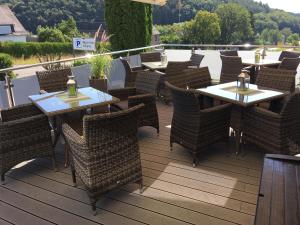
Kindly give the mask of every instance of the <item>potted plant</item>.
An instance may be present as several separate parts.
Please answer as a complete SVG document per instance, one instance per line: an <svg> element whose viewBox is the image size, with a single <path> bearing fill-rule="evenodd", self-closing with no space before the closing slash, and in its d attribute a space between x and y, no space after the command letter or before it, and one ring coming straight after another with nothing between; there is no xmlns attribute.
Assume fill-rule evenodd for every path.
<svg viewBox="0 0 300 225"><path fill-rule="evenodd" d="M110 71L112 63L112 57L108 55L104 55L106 56L96 56L91 59L91 74L92 74L89 81L90 82L90 86L98 90L105 92L107 92L107 78L110 74Z"/></svg>

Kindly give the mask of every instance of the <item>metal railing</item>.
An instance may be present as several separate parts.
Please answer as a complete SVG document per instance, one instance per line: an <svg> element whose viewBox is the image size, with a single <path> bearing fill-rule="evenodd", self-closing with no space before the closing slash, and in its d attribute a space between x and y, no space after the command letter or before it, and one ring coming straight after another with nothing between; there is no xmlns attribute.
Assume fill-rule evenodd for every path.
<svg viewBox="0 0 300 225"><path fill-rule="evenodd" d="M137 48L110 52L82 56L65 59L54 61L39 63L21 66L2 69L0 69L0 73L6 74L5 79L5 87L7 91L10 106L14 106L14 100L12 90L13 85L8 74L10 72L19 70L26 69L54 64L66 63L82 59L86 59L91 58L97 56L111 55L111 56L120 54L125 53L144 51L145 50L159 48L187 48L192 49L192 48L215 49L233 49L231 48L240 49L248 49L250 50L256 48L263 48L261 47L268 48L293 48L291 49L299 48L299 46L289 46L259 45L252 45L248 44L240 45L227 45L205 44L158 44L160 45L155 45Z"/></svg>

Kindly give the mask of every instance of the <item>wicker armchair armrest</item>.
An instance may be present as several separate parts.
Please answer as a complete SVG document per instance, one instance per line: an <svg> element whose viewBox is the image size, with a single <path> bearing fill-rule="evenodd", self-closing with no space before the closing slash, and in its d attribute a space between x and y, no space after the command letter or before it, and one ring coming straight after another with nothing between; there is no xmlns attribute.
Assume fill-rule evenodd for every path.
<svg viewBox="0 0 300 225"><path fill-rule="evenodd" d="M31 104L26 104L13 107L14 108L5 109L1 111L2 122L6 122L20 119L34 116L42 114L42 112L36 107L34 105L30 103Z"/></svg>
<svg viewBox="0 0 300 225"><path fill-rule="evenodd" d="M209 114L216 113L228 110L229 111L231 110L232 104L228 104L230 103L226 104L220 105L213 107L205 109L199 111L202 113L206 113Z"/></svg>
<svg viewBox="0 0 300 225"><path fill-rule="evenodd" d="M62 130L65 137L70 145L75 145L77 146L76 150L78 147L83 150L87 148L84 138L77 133L70 125L65 122L62 125Z"/></svg>
<svg viewBox="0 0 300 225"><path fill-rule="evenodd" d="M140 104L143 103L146 105L150 103L155 103L156 99L156 95L154 94L139 94L141 95L131 96L128 98L128 107L132 107Z"/></svg>
<svg viewBox="0 0 300 225"><path fill-rule="evenodd" d="M34 138L34 134L38 133L43 132L48 129L50 134L50 127L49 122L47 116L46 116L42 114L40 115L36 115L34 116L21 119L5 122L0 123L0 132L2 137L4 137L1 144L5 144L3 142L9 141L8 142L18 139L26 138L24 140L24 145L29 140L28 137Z"/></svg>
<svg viewBox="0 0 300 225"><path fill-rule="evenodd" d="M128 88L115 89L109 90L108 93L113 96L119 98L121 100L127 100L129 96L135 95L136 91L136 88L132 87L126 87Z"/></svg>
<svg viewBox="0 0 300 225"><path fill-rule="evenodd" d="M255 107L251 109L249 113L253 114L254 116L258 116L262 118L262 119L271 120L275 120L280 121L282 117L280 114L272 112L272 111L259 107Z"/></svg>
<svg viewBox="0 0 300 225"><path fill-rule="evenodd" d="M134 72L143 70L143 67L142 66L138 66L136 67L131 67L131 70Z"/></svg>

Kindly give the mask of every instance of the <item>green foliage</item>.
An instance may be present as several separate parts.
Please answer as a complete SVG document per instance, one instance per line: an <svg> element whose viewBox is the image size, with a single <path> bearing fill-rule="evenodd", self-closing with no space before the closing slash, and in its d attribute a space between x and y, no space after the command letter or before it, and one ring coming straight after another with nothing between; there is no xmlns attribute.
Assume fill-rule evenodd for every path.
<svg viewBox="0 0 300 225"><path fill-rule="evenodd" d="M251 20L249 11L245 8L244 8L237 4L232 3L228 4L223 4L219 5L216 11L220 18L221 36L221 44L236 44L251 40L253 36L253 30L251 26Z"/></svg>
<svg viewBox="0 0 300 225"><path fill-rule="evenodd" d="M9 68L13 66L13 61L11 56L7 54L3 53L0 53L0 69L4 69ZM10 72L7 74L11 77L9 78L14 78L15 76L15 74L11 72ZM5 75L5 73L0 73L0 80L3 80Z"/></svg>
<svg viewBox="0 0 300 225"><path fill-rule="evenodd" d="M65 42L65 39L63 33L58 29L54 27L55 28L47 27L49 26L43 27L39 26L37 29L37 33L39 41L42 42Z"/></svg>
<svg viewBox="0 0 300 225"><path fill-rule="evenodd" d="M184 42L196 44L205 44L203 43L209 44L214 43L219 40L221 34L220 25L220 21L218 16L216 13L212 13L205 11L199 11L196 15L194 19L187 23L185 27L184 28L184 33L183 38Z"/></svg>
<svg viewBox="0 0 300 225"><path fill-rule="evenodd" d="M169 44L178 44L182 42L183 30L185 26L184 23L179 23L181 24L165 25L157 25L156 27L157 29L160 33L160 38L162 43Z"/></svg>
<svg viewBox="0 0 300 225"><path fill-rule="evenodd" d="M117 51L117 50L135 48L149 45L151 43L152 29L152 9L151 5L135 2L128 0L105 0L105 15L108 32L111 36L110 39L112 50Z"/></svg>
<svg viewBox="0 0 300 225"><path fill-rule="evenodd" d="M79 60L75 60L72 65L73 67L85 65L90 63L90 61L86 59L77 59Z"/></svg>
<svg viewBox="0 0 300 225"><path fill-rule="evenodd" d="M299 34L295 33L293 34L292 34L287 38L287 42L291 44L293 46L299 46L299 43L300 39Z"/></svg>
<svg viewBox="0 0 300 225"><path fill-rule="evenodd" d="M95 79L105 79L110 73L110 71L112 63L112 57L108 55L104 55L106 56L97 56L92 58L91 61L91 66L92 78Z"/></svg>
<svg viewBox="0 0 300 225"><path fill-rule="evenodd" d="M65 40L71 42L74 37L78 37L82 36L78 30L76 22L73 17L69 17L67 20L63 20L57 25L57 29L61 31L64 36Z"/></svg>
<svg viewBox="0 0 300 225"><path fill-rule="evenodd" d="M264 29L261 34L260 38L263 44L273 44L277 45L279 41L280 42L281 42L283 38L282 33L277 29Z"/></svg>
<svg viewBox="0 0 300 225"><path fill-rule="evenodd" d="M71 42L74 37L80 37L84 35L80 33L77 28L76 21L72 18L74 17L70 17L66 20L62 20L57 26L51 27L47 27L49 26L44 27L38 26L37 30L37 34L40 42Z"/></svg>

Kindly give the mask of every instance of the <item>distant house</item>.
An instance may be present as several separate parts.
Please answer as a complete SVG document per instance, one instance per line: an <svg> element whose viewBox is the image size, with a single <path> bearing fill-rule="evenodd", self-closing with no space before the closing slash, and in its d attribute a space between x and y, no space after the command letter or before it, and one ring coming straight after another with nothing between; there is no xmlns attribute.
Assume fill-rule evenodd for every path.
<svg viewBox="0 0 300 225"><path fill-rule="evenodd" d="M25 30L25 29L18 19L16 17L9 7L6 5L0 5L0 42L3 41L24 42L26 42L27 36L29 36L29 32Z"/></svg>
<svg viewBox="0 0 300 225"><path fill-rule="evenodd" d="M152 31L152 39L151 43L152 45L156 45L160 44L160 33L155 26L153 26Z"/></svg>

